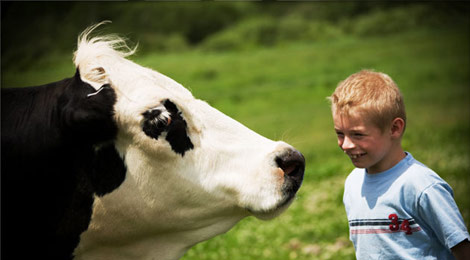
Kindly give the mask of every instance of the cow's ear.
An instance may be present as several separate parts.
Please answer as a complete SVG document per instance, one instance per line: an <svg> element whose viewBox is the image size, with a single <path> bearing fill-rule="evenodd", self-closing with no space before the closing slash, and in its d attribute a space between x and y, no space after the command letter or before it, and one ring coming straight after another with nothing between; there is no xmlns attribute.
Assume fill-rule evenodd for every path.
<svg viewBox="0 0 470 260"><path fill-rule="evenodd" d="M80 70L77 71L73 79L58 100L58 106L60 114L63 134L75 140L85 141L91 143L104 142L113 139L117 133L117 126L114 120L114 105L117 99L114 89L107 84L99 86L97 90L82 80Z"/></svg>
<svg viewBox="0 0 470 260"><path fill-rule="evenodd" d="M84 66L86 67L82 67L78 68L80 75L82 81L87 83L97 90L102 86L110 83L108 75L105 69L105 68L98 66Z"/></svg>

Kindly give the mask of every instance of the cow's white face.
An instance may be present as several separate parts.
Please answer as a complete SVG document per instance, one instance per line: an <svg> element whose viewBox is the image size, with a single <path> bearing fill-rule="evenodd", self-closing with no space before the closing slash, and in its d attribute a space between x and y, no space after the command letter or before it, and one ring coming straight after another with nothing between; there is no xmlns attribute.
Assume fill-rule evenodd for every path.
<svg viewBox="0 0 470 260"><path fill-rule="evenodd" d="M272 141L259 135L200 100L194 98L188 90L168 77L138 65L122 57L110 55L95 58L91 63L80 59L80 46L76 58L76 63L83 75L83 79L97 88L104 83L109 83L116 91L115 117L119 130L116 146L127 167L126 178L119 188L102 197L96 197L90 229L81 235L81 243L76 251L77 257L121 257L127 255L141 259L156 254L161 259L177 259L192 245L226 231L242 218L251 215L264 219L275 217L288 207L301 183L304 170L304 160L301 154L286 143Z"/></svg>

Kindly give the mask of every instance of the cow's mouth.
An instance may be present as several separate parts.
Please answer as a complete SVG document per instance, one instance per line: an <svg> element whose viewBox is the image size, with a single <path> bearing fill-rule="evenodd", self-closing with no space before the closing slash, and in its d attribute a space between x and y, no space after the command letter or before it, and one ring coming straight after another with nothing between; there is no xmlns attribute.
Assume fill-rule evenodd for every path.
<svg viewBox="0 0 470 260"><path fill-rule="evenodd" d="M296 150L291 150L275 158L277 165L284 173L284 180L283 184L281 188L282 195L282 199L276 204L276 206L269 210L259 211L255 211L248 209L248 211L258 218L263 219L271 219L277 216L287 209L294 200L297 192L299 190L302 183L305 169L305 160L302 154Z"/></svg>
<svg viewBox="0 0 470 260"><path fill-rule="evenodd" d="M294 200L295 196L288 196L290 197L285 197L277 206L270 210L255 211L247 208L248 211L254 216L259 219L266 220L272 219L278 216L287 209Z"/></svg>
<svg viewBox="0 0 470 260"><path fill-rule="evenodd" d="M280 169L284 172L284 183L282 187L282 191L288 199L288 200L295 196L296 193L299 189L302 183L305 169L305 161L304 157L301 153L296 150L292 150L282 155L277 157L275 161Z"/></svg>

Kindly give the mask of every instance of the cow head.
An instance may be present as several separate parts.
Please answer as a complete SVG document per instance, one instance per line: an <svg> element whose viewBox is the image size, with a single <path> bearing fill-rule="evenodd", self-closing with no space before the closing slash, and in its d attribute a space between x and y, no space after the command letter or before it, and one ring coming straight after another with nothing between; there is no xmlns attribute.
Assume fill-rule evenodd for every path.
<svg viewBox="0 0 470 260"><path fill-rule="evenodd" d="M140 66L125 58L126 53L117 51L116 46L125 46L119 38L88 38L88 30L80 37L78 49L75 54L75 63L80 70L82 80L97 88L107 83L116 91L115 118L118 128L116 147L128 168L124 182L114 191L95 199L92 219L89 229L82 234L80 247L75 252L77 256L97 256L116 257L128 254L141 259L152 254L161 259L174 259L180 257L191 245L227 231L238 221L250 214L262 219L274 218L289 206L301 184L305 165L303 156L289 144L270 140L261 136L192 95L187 89L171 79L155 71Z"/></svg>

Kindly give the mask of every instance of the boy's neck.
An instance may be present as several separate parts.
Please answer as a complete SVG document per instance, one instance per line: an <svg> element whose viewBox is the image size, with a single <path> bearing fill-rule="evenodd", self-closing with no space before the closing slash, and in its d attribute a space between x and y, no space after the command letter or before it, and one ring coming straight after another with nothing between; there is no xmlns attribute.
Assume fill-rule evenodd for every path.
<svg viewBox="0 0 470 260"><path fill-rule="evenodd" d="M397 165L400 161L406 157L406 154L400 144L393 149L391 149L389 153L385 156L380 164L376 165L373 167L367 168L367 173L372 174L380 173L390 169Z"/></svg>

